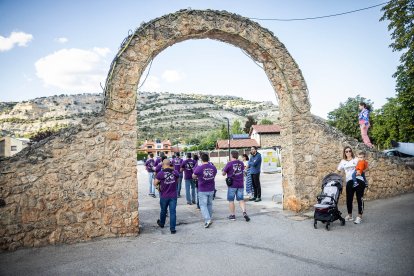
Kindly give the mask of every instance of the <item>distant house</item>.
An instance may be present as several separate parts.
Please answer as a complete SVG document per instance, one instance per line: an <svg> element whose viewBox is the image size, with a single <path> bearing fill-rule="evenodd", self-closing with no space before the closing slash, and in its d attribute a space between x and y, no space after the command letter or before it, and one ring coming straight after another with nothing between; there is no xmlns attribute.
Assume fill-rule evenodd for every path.
<svg viewBox="0 0 414 276"><path fill-rule="evenodd" d="M23 138L15 138L13 137L8 136L0 138L0 157L8 157L12 156L16 154L26 147L27 147L30 141L29 139Z"/></svg>
<svg viewBox="0 0 414 276"><path fill-rule="evenodd" d="M156 141L150 140L146 140L144 144L139 148L139 151L144 152L148 153L146 154L153 153L155 157L156 156L159 156L162 151L167 156L172 156L172 153L180 149L176 147L172 147L171 144L170 140L166 140L162 141L159 139L154 140Z"/></svg>
<svg viewBox="0 0 414 276"><path fill-rule="evenodd" d="M251 139L254 139L258 144L261 148L269 148L277 146L281 146L281 138L280 134L281 130L279 125L274 124L272 125L253 125L250 130L249 134Z"/></svg>
<svg viewBox="0 0 414 276"><path fill-rule="evenodd" d="M253 146L259 147L259 145L256 140L252 139L231 139L230 142L230 149L241 149L250 148ZM229 147L229 140L218 140L216 143L216 149L228 149Z"/></svg>

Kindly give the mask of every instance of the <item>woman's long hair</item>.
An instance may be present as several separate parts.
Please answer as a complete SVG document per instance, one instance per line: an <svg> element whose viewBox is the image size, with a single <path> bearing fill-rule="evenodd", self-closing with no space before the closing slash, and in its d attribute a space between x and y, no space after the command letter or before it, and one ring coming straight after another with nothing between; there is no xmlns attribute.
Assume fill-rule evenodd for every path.
<svg viewBox="0 0 414 276"><path fill-rule="evenodd" d="M351 151L351 155L354 160L355 156L353 151L351 147L347 146L345 148L344 146L343 153L343 160L347 160L347 157L345 151L348 149L352 150Z"/></svg>
<svg viewBox="0 0 414 276"><path fill-rule="evenodd" d="M371 111L371 107L364 102L360 102L359 105L362 106L369 111Z"/></svg>

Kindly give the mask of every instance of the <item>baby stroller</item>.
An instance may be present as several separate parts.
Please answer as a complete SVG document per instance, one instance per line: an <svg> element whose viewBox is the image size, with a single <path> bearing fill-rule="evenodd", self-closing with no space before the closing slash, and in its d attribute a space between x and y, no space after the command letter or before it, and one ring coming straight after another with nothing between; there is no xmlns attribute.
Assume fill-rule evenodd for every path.
<svg viewBox="0 0 414 276"><path fill-rule="evenodd" d="M338 174L332 173L327 175L326 175L322 181L322 192L317 198L318 203L314 205L315 209L314 214L314 228L317 229L317 221L321 221L321 222L326 224L326 230L330 231L330 224L335 221L339 219L341 221L341 225L344 226L345 224L345 219L341 215L341 213L338 209L338 200L340 195L342 191L342 176Z"/></svg>

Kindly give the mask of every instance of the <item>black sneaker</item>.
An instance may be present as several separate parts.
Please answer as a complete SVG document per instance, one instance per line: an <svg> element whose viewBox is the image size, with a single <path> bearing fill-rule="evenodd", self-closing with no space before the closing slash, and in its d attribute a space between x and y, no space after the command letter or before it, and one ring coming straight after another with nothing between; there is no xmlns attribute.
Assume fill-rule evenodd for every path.
<svg viewBox="0 0 414 276"><path fill-rule="evenodd" d="M171 230L171 234L176 234L176 230Z"/></svg>
<svg viewBox="0 0 414 276"><path fill-rule="evenodd" d="M250 201L255 201L256 199L257 198L253 197L248 200Z"/></svg>
<svg viewBox="0 0 414 276"><path fill-rule="evenodd" d="M229 215L228 218L230 220L235 221L236 219L235 215Z"/></svg>
<svg viewBox="0 0 414 276"><path fill-rule="evenodd" d="M162 228L164 228L164 225L162 225L160 220L158 218L157 223L157 225Z"/></svg>
<svg viewBox="0 0 414 276"><path fill-rule="evenodd" d="M246 222L250 221L250 219L246 212L243 212L243 217L245 218Z"/></svg>

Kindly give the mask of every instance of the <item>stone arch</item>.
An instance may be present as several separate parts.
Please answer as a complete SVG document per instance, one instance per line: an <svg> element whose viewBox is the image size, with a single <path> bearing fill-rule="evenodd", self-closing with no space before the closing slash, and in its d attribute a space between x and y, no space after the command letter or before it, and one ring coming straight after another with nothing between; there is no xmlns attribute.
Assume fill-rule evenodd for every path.
<svg viewBox="0 0 414 276"><path fill-rule="evenodd" d="M320 191L320 182L325 175L335 170L344 146L348 145L356 149L366 149L355 140L345 136L319 118L311 115L305 82L297 65L282 44L268 31L248 19L227 12L182 10L159 18L141 26L125 40L110 69L105 88L105 110L98 116L83 120L81 125L64 130L57 134L27 148L11 158L0 160L0 248L4 250L61 243L70 243L100 238L138 235L139 228L136 151L137 125L135 107L137 85L143 71L151 59L167 47L187 39L211 38L230 43L244 50L254 59L261 63L278 96L282 118L282 140L284 208L296 211L304 210L315 202L315 197ZM398 158L389 158L376 151L371 151L369 155L370 171L368 176L371 188L363 198L370 199L382 198L414 191L414 170Z"/></svg>
<svg viewBox="0 0 414 276"><path fill-rule="evenodd" d="M240 48L246 52L256 61L263 64L263 68L271 83L279 100L281 115L281 125L285 148L283 152L284 164L292 164L284 167L284 179L283 184L286 200L285 208L301 209L303 204L298 199L295 184L294 149L292 142L297 138L291 127L293 120L300 125L311 117L306 83L298 66L285 47L271 32L258 24L242 16L222 11L181 10L175 13L158 18L143 25L125 39L111 66L105 86L105 115L109 123L117 127L120 117L133 122L138 84L142 74L149 63L158 54L168 47L185 40L194 39L213 39L228 43ZM295 207L288 204L291 200L295 201Z"/></svg>

